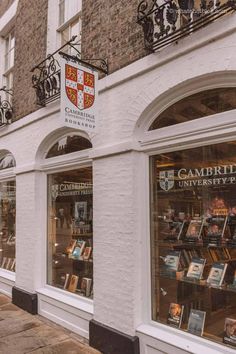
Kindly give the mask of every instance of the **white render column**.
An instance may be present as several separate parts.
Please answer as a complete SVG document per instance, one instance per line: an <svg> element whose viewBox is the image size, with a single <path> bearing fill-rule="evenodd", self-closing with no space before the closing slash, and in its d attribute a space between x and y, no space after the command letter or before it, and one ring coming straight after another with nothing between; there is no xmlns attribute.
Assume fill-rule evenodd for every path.
<svg viewBox="0 0 236 354"><path fill-rule="evenodd" d="M21 173L16 175L16 281L15 286L31 293L34 293L36 289L42 285L46 264L46 209L46 178L41 172L33 171Z"/></svg>
<svg viewBox="0 0 236 354"><path fill-rule="evenodd" d="M147 221L148 209L145 201L146 195L145 191L146 179L148 172L148 160L145 154L133 151L111 156L95 159L93 163L94 183L94 320L131 336L135 336L135 330L142 318L142 298L143 288L147 286L143 282L143 270L147 257L146 252L147 248L144 229L143 228Z"/></svg>

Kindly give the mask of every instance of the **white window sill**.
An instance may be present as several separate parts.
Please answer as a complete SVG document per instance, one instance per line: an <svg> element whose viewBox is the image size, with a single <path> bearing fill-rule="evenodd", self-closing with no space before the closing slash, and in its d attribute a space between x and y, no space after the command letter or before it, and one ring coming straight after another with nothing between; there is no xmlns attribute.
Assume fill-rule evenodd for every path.
<svg viewBox="0 0 236 354"><path fill-rule="evenodd" d="M38 294L46 296L57 301L75 308L79 310L93 315L94 310L93 301L93 300L81 297L81 296L59 289L47 285L43 288L39 289L36 291Z"/></svg>
<svg viewBox="0 0 236 354"><path fill-rule="evenodd" d="M138 335L139 334L149 336L155 339L186 351L196 354L202 353L213 354L223 354L230 353L235 354L235 350L225 345L216 343L204 338L196 336L181 330L155 322L151 322L151 324L143 324L137 327L136 331Z"/></svg>
<svg viewBox="0 0 236 354"><path fill-rule="evenodd" d="M15 282L15 277L16 277L14 272L13 272L3 269L0 268L0 278L3 278L8 280L12 282Z"/></svg>

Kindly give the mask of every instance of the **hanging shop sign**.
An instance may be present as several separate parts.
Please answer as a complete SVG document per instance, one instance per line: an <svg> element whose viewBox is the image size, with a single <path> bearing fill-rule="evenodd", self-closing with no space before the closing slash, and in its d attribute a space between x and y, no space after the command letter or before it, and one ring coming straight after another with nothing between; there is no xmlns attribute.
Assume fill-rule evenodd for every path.
<svg viewBox="0 0 236 354"><path fill-rule="evenodd" d="M76 63L67 59L61 58L61 118L64 126L66 126L82 130L88 132L96 131L97 119L97 101L98 95L97 90L98 76L97 72L78 63Z"/></svg>

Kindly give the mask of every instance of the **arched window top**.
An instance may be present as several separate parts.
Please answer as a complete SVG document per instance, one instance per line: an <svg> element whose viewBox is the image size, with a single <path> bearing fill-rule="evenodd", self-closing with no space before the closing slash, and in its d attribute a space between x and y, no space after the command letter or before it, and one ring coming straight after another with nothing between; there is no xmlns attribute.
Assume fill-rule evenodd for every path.
<svg viewBox="0 0 236 354"><path fill-rule="evenodd" d="M8 168L15 167L16 163L15 164L15 160L13 156L10 152L3 152L5 153L0 153L0 170L6 169Z"/></svg>
<svg viewBox="0 0 236 354"><path fill-rule="evenodd" d="M170 126L181 123L215 114L220 113L231 110L236 109L236 87L232 87L228 88L218 88L205 91L199 92L190 96L186 97L169 107L156 118L150 126L149 131L161 128Z"/></svg>
<svg viewBox="0 0 236 354"><path fill-rule="evenodd" d="M81 136L75 135L69 135L59 139L49 150L46 156L46 159L71 153L87 149L92 148L92 145L89 140Z"/></svg>

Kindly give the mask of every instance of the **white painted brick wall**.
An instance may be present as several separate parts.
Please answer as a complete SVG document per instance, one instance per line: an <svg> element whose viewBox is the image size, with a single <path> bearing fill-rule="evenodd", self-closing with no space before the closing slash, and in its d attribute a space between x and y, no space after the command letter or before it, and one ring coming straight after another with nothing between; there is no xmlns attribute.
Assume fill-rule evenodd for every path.
<svg viewBox="0 0 236 354"><path fill-rule="evenodd" d="M139 244L139 235L137 231L138 206L136 202L138 192L135 188L137 175L134 167L138 162L139 154L133 152L97 160L94 161L93 169L94 173L94 273L95 284L94 286L95 306L95 319L130 335L134 335L137 314L135 304L140 301L140 293L136 292L136 284L140 271L141 263L137 268L135 259L138 257L137 248L137 244Z"/></svg>
<svg viewBox="0 0 236 354"><path fill-rule="evenodd" d="M35 173L28 173L17 176L16 183L16 230L17 234L16 243L16 257L17 261L16 284L19 287L31 292L35 292L35 283L34 285L35 277L35 267L37 267L38 250L37 245L38 230L37 223L37 206L35 198L36 192L35 177Z"/></svg>

